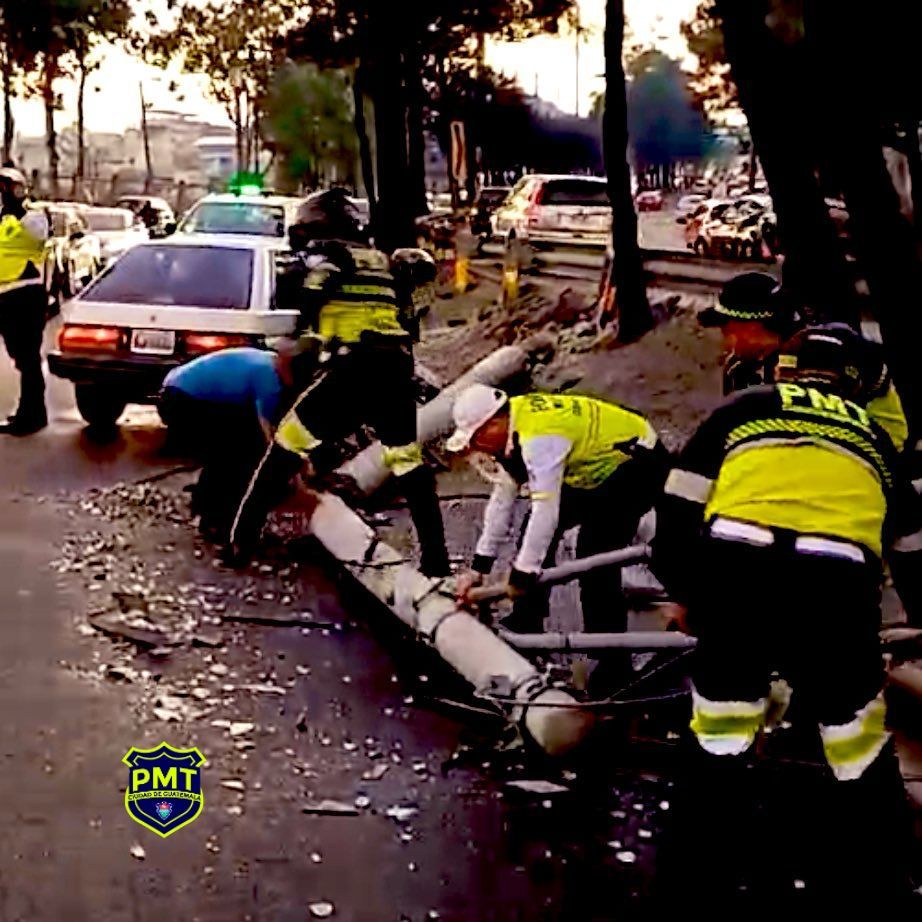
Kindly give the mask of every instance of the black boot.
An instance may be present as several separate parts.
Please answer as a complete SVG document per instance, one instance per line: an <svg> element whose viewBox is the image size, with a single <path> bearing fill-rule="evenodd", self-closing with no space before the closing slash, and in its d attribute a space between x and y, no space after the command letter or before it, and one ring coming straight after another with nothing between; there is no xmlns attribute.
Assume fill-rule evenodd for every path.
<svg viewBox="0 0 922 922"><path fill-rule="evenodd" d="M0 424L0 434L7 434L15 436L26 436L34 434L46 428L48 424L47 416L45 413L23 416L18 413Z"/></svg>

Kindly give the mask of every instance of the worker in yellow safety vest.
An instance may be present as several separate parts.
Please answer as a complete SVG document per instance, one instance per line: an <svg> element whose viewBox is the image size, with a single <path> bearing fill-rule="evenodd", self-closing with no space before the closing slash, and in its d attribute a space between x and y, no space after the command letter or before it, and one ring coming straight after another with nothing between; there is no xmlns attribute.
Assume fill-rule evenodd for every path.
<svg viewBox="0 0 922 922"><path fill-rule="evenodd" d="M639 521L656 500L668 470L668 454L650 423L641 414L610 402L584 396L536 393L511 397L501 390L477 383L459 395L453 410L456 430L447 443L449 450L483 453L499 462L494 489L485 513L484 525L470 571L458 578L459 601L490 572L512 523L514 504L521 485L527 485L530 507L528 521L509 579L509 593L519 601L504 627L521 632L540 631L548 608L548 592L538 590L536 580L542 568L551 565L562 531L578 525L577 556L584 557L625 546L634 538ZM589 571L580 578L581 600L585 630L596 632L626 630L627 607L618 570Z"/></svg>
<svg viewBox="0 0 922 922"><path fill-rule="evenodd" d="M847 324L835 323L804 329L788 345L791 361L777 369L779 383L744 389L705 421L682 452L668 478L657 516L654 570L677 603L677 622L699 638L692 667L692 711L688 790L675 807L687 836L675 851L679 867L693 878L707 907L722 906L721 917L733 916L740 875L750 873L754 854L746 846L758 800L746 762L767 722L772 676L779 673L793 688L792 706L815 725L828 768L823 791L832 810L804 821L803 830L824 837L814 850L822 860L825 884L848 899L881 898L907 892L908 815L894 746L885 721L884 668L880 647L882 560L884 553L911 625L922 626L922 502L913 489L892 440L860 401L864 342Z"/></svg>
<svg viewBox="0 0 922 922"><path fill-rule="evenodd" d="M17 409L0 427L0 433L22 436L36 432L47 426L47 413L45 403L45 382L42 368L41 349L48 303L43 274L46 244L50 231L47 217L40 211L27 209L27 187L25 178L16 168L0 168L0 202L2 209L0 216L0 331L7 351L20 374L20 397Z"/></svg>
<svg viewBox="0 0 922 922"><path fill-rule="evenodd" d="M804 324L774 278L763 272L747 272L736 276L724 286L715 304L698 315L699 322L704 326L720 328L725 350L723 389L727 395L749 387L773 383L779 370L793 359L784 345ZM861 337L862 392L854 396L890 437L897 451L903 451L909 436L909 428L900 397L894 385L886 361L884 347L878 340Z"/></svg>
<svg viewBox="0 0 922 922"><path fill-rule="evenodd" d="M298 222L289 230L296 263L289 271L286 286L300 314L290 373L297 396L287 412L283 412L271 446L251 481L234 517L226 559L237 564L250 556L270 509L279 500L280 488L299 472L307 473L317 489L336 489L354 497L356 485L334 471L343 459L343 442L367 424L382 444L383 463L393 473L407 503L419 539L421 571L431 578L443 578L451 572L433 471L426 465L417 431L417 407L412 346L415 332L414 289L434 277L434 265L427 255L414 250L397 250L391 257L370 244L342 190L330 190L312 197L302 207Z"/></svg>

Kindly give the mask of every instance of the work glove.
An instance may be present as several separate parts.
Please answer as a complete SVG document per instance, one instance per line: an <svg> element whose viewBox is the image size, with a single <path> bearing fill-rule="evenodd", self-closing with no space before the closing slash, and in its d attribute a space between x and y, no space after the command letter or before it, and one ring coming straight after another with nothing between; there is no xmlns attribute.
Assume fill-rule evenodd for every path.
<svg viewBox="0 0 922 922"><path fill-rule="evenodd" d="M513 568L511 569L507 584L506 593L509 598L514 600L522 597L536 590L539 584L539 572L530 573Z"/></svg>

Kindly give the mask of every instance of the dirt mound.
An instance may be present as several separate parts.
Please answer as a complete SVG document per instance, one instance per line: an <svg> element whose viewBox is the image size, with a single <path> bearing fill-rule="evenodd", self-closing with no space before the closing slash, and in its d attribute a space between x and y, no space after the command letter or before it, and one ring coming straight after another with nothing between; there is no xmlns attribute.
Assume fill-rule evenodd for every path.
<svg viewBox="0 0 922 922"><path fill-rule="evenodd" d="M590 291L556 284L527 284L511 310L500 305L498 286L482 283L474 291L438 305L417 351L418 360L443 382L452 380L499 346L523 341L539 334L550 337L555 343L553 358L535 371L535 386L552 391L574 391L616 400L648 414L670 448L682 443L721 399L719 336L698 326L694 316L706 303L700 296L661 292L653 293L667 319L636 343L625 346L616 342L613 331L597 326L595 305Z"/></svg>

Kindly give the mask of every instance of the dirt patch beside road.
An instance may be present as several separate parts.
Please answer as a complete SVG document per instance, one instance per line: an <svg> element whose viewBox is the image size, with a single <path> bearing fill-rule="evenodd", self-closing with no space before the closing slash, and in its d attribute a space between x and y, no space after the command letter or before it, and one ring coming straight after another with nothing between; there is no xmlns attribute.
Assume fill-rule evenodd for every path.
<svg viewBox="0 0 922 922"><path fill-rule="evenodd" d="M695 320L696 313L708 302L702 297L655 290L652 297L668 310L668 318L640 341L626 346L616 343L610 331L597 329L590 286L567 286L557 282L529 281L513 311L500 308L497 285L483 281L468 294L437 303L417 350L418 359L441 380L448 383L499 346L541 334L548 336L556 346L552 361L536 369L535 384L542 389L583 393L613 399L647 413L671 449L680 445L721 400L719 339L713 332L701 329Z"/></svg>

